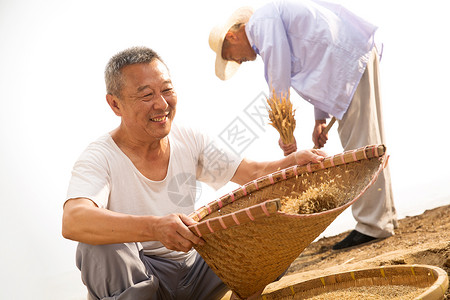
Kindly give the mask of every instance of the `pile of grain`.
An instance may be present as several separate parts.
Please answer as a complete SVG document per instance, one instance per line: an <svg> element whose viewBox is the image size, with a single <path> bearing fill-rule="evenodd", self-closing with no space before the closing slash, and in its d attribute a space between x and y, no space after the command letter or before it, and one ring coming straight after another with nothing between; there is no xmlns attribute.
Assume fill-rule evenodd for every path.
<svg viewBox="0 0 450 300"><path fill-rule="evenodd" d="M271 98L266 100L270 108L269 111L269 118L271 122L269 124L273 126L279 133L282 140L285 145L290 144L294 142L294 137L293 133L296 125L295 116L295 110L293 110L291 102L288 95L282 95L280 100L274 91Z"/></svg>
<svg viewBox="0 0 450 300"><path fill-rule="evenodd" d="M341 205L342 191L334 182L334 180L330 180L311 186L301 194L294 191L293 190L289 196L281 196L281 206L280 211L291 214L311 214L329 210L337 207Z"/></svg>
<svg viewBox="0 0 450 300"><path fill-rule="evenodd" d="M421 294L427 290L427 288L423 288L407 285L385 285L381 286L373 286L351 287L335 291L328 292L315 296L306 299L313 300L345 299L372 300L406 300L413 299Z"/></svg>

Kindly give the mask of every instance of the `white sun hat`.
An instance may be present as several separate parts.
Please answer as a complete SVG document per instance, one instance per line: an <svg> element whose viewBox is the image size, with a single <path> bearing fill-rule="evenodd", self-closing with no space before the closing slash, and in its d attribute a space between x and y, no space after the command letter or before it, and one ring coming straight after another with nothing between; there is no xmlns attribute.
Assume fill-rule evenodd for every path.
<svg viewBox="0 0 450 300"><path fill-rule="evenodd" d="M222 80L227 80L232 77L239 68L240 64L234 61L227 61L222 58L222 50L223 42L227 32L234 24L241 23L246 23L250 18L253 13L253 9L250 7L241 7L234 12L225 23L215 26L211 31L209 37L209 44L211 49L216 53L215 68L215 72L216 76Z"/></svg>

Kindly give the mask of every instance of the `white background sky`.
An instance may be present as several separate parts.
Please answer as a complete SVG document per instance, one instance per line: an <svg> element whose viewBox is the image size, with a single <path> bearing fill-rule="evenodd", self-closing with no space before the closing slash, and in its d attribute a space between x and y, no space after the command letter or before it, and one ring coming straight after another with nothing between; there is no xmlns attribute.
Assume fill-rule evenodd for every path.
<svg viewBox="0 0 450 300"><path fill-rule="evenodd" d="M266 1L137 1L0 0L0 202L0 229L2 244L0 248L0 299L81 299L86 294L74 265L75 243L63 239L60 233L62 208L72 165L87 144L119 124L119 120L106 105L103 75L104 66L112 55L130 46L145 45L157 50L169 67L178 95L177 121L201 127L212 134L219 134L236 117L246 118L242 111L262 92L268 93L261 60L243 65L236 76L225 83L214 76L214 55L207 43L210 28L227 17L235 9L243 5L259 6ZM447 116L450 98L448 94L450 63L448 57L450 46L448 35L450 21L445 1L392 1L342 0L342 4L379 27L379 35L385 45L381 69L385 123L396 206L400 217L422 213L426 209L448 204L450 200ZM283 154L276 144L278 138L274 129L268 126L258 132L259 138L246 149L244 156L258 160L277 159ZM300 148L312 147L313 108L294 94L292 100L297 111L296 137ZM334 234L353 228L353 219L348 209L323 234ZM325 149L330 155L342 152L335 128L330 132L330 141ZM203 188L202 200L208 202L236 187L230 185L216 193Z"/></svg>

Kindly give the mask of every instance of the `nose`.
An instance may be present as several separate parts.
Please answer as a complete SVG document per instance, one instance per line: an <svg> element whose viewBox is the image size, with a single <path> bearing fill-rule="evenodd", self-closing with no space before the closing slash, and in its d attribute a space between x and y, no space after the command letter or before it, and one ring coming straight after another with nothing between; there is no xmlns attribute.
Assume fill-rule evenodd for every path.
<svg viewBox="0 0 450 300"><path fill-rule="evenodd" d="M154 105L155 109L159 109L166 110L168 107L169 106L168 103L162 94L160 94L154 103Z"/></svg>

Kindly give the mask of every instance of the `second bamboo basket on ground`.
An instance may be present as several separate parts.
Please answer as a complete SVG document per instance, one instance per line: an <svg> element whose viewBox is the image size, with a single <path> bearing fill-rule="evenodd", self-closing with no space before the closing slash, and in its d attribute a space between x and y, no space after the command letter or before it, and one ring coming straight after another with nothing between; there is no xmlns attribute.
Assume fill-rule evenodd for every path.
<svg viewBox="0 0 450 300"><path fill-rule="evenodd" d="M438 267L429 265L395 265L356 270L322 276L290 285L264 294L263 300L275 300L279 299L288 300L313 299L397 299L434 300L445 299L445 295L449 285L447 273L442 269Z"/></svg>
<svg viewBox="0 0 450 300"><path fill-rule="evenodd" d="M384 145L373 145L329 157L319 164L309 164L305 166L296 166L281 170L253 181L193 212L190 216L199 223L190 227L191 231L205 240L205 245L194 247L219 277L240 297L244 299L259 291L279 277L309 244L324 231L339 214L356 201L375 180L387 162ZM335 203L334 207L327 206L323 211L306 214L291 211L285 200L294 195L299 198L306 195L323 199L301 199L316 201L333 197Z"/></svg>

